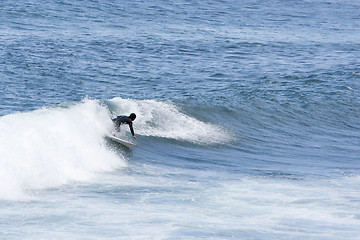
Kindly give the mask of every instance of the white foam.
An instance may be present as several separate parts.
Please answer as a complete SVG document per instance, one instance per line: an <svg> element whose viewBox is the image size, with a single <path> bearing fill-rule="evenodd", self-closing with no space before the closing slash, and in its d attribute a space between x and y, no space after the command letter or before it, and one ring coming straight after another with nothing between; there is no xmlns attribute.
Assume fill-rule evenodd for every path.
<svg viewBox="0 0 360 240"><path fill-rule="evenodd" d="M149 136L160 137L179 140L192 142L200 144L209 144L226 143L232 140L233 136L225 129L219 126L201 121L194 118L183 113L170 101L162 102L151 100L134 100L118 98L110 100L117 105L116 113L129 114L133 112L137 114L137 118L134 122L134 126L136 133L145 136Z"/></svg>
<svg viewBox="0 0 360 240"><path fill-rule="evenodd" d="M100 106L96 100L85 100L81 103L66 107L46 108L31 112L7 115L0 118L0 177L1 181L0 198L5 199L21 199L25 196L28 189L46 188L60 185L73 181L85 181L93 178L96 173L115 169L125 165L125 160L106 148L103 136L111 130L112 125L107 108Z"/></svg>

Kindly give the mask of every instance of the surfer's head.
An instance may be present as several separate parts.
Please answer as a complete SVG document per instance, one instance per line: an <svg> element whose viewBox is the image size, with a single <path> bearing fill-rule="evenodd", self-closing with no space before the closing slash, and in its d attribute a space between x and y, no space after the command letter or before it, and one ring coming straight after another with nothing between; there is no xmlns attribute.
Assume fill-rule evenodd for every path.
<svg viewBox="0 0 360 240"><path fill-rule="evenodd" d="M135 113L131 113L129 117L133 122L136 118L136 114Z"/></svg>

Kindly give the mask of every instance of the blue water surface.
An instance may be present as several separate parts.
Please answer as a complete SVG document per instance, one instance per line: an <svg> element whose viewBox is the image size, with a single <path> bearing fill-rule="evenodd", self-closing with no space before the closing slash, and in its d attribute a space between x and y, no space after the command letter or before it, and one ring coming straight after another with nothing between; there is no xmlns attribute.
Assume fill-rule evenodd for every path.
<svg viewBox="0 0 360 240"><path fill-rule="evenodd" d="M106 0L55 1L3 0L0 4L0 177L3 184L0 188L0 234L6 239L78 239L357 239L360 234L360 21L360 2L347 0L271 0L267 1L231 0L116 1ZM134 124L138 147L128 149L103 138L113 130L110 119L114 116L136 112L138 116ZM123 137L130 137L125 125Z"/></svg>

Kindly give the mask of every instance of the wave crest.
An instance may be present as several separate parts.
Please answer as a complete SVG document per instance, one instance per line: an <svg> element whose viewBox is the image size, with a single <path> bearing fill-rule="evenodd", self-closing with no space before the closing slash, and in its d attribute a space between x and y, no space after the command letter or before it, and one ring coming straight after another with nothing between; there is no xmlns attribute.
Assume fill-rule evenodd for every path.
<svg viewBox="0 0 360 240"><path fill-rule="evenodd" d="M220 144L227 143L233 139L233 136L225 129L216 125L198 120L181 112L181 110L173 103L169 101L162 102L153 100L136 100L117 98L111 100L112 105L115 106L113 110L117 114L128 114L134 111L137 115L137 118L134 122L135 131L139 134L145 136L152 136L191 142L199 144Z"/></svg>

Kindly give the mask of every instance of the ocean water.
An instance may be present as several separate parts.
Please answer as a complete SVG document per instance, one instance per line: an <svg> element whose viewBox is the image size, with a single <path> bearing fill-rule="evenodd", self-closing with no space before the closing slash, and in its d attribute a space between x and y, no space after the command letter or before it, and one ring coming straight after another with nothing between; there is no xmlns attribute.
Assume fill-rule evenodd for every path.
<svg viewBox="0 0 360 240"><path fill-rule="evenodd" d="M79 0L20 1L1 0L0 8L0 239L274 239L354 240L360 238L360 2L352 0L168 0L143 1ZM110 118L132 112L138 116L134 123L137 146L129 149L104 138L115 130ZM127 126L122 128L122 137L132 139Z"/></svg>

